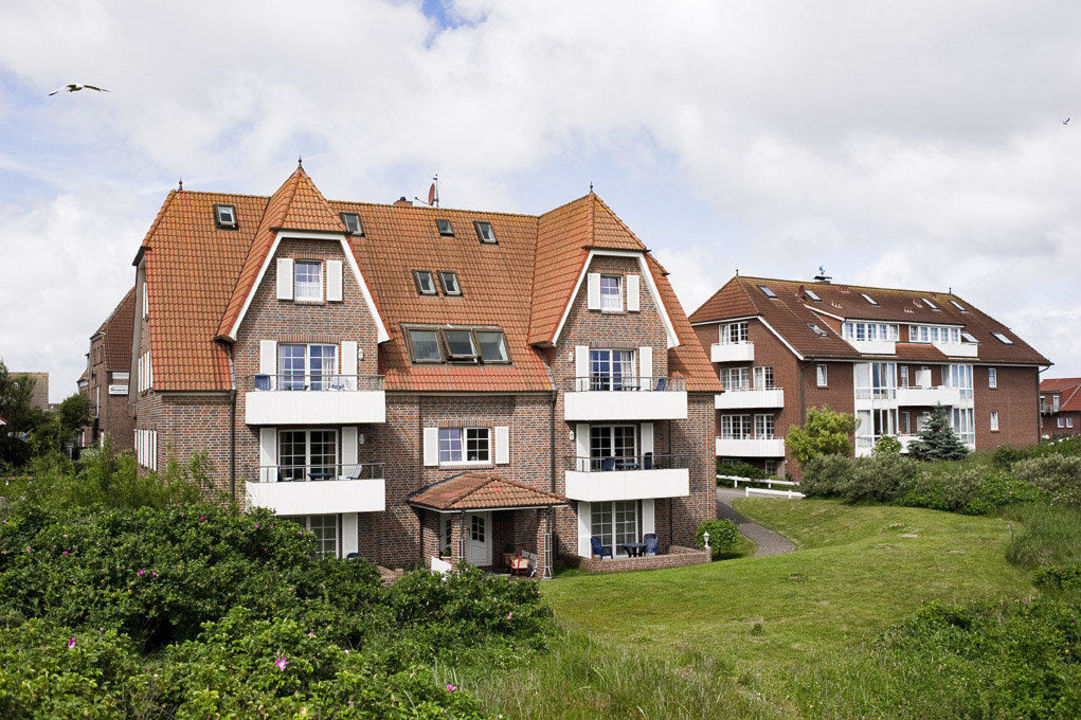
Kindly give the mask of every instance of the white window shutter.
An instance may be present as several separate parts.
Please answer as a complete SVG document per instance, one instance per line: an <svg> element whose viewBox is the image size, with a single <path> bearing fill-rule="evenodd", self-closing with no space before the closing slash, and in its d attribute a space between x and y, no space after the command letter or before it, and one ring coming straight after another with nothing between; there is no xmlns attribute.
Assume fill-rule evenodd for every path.
<svg viewBox="0 0 1081 720"><path fill-rule="evenodd" d="M590 357L589 346L575 346L575 366L576 390L581 391L587 391L589 388L589 377L590 373L589 362Z"/></svg>
<svg viewBox="0 0 1081 720"><path fill-rule="evenodd" d="M652 533L656 534L655 521L655 499L642 499L642 529L643 535Z"/></svg>
<svg viewBox="0 0 1081 720"><path fill-rule="evenodd" d="M259 374L271 376L276 375L277 349L277 342L274 340L260 340L259 367ZM276 387L276 383L272 382L271 387Z"/></svg>
<svg viewBox="0 0 1081 720"><path fill-rule="evenodd" d="M351 553L355 553L359 552L359 540L358 513L342 513L342 554L344 558Z"/></svg>
<svg viewBox="0 0 1081 720"><path fill-rule="evenodd" d="M358 370L358 343L355 341L342 341L341 346L341 368L340 373L345 379L345 386L350 390L356 390L356 385L355 380Z"/></svg>
<svg viewBox="0 0 1081 720"><path fill-rule="evenodd" d="M626 276L626 291L627 295L626 302L626 310L632 312L640 312L640 276L637 274L630 274Z"/></svg>
<svg viewBox="0 0 1081 720"><path fill-rule="evenodd" d="M509 464L510 460L509 435L509 427L505 426L498 426L494 428L495 434L495 463L502 465Z"/></svg>
<svg viewBox="0 0 1081 720"><path fill-rule="evenodd" d="M153 371L152 356L148 351L147 355L148 377L148 390L153 388Z"/></svg>
<svg viewBox="0 0 1081 720"><path fill-rule="evenodd" d="M578 423L575 428L576 450L576 470L587 473L590 469L590 425L586 423Z"/></svg>
<svg viewBox="0 0 1081 720"><path fill-rule="evenodd" d="M577 505L578 529L578 551L580 556L588 558L591 557L591 538L592 534L591 525L591 503L579 501Z"/></svg>
<svg viewBox="0 0 1081 720"><path fill-rule="evenodd" d="M265 427L260 429L260 473L262 482L276 482L278 477L277 468L277 434L275 428L267 428Z"/></svg>
<svg viewBox="0 0 1081 720"><path fill-rule="evenodd" d="M343 298L343 264L341 260L328 260L326 264L327 272L327 297L327 301L340 302Z"/></svg>
<svg viewBox="0 0 1081 720"><path fill-rule="evenodd" d="M158 449L157 436L157 431L151 431L152 447L152 469L156 471L157 469L157 453Z"/></svg>
<svg viewBox="0 0 1081 720"><path fill-rule="evenodd" d="M601 298L600 283L601 277L599 273L587 273L587 308L590 310L601 310Z"/></svg>
<svg viewBox="0 0 1081 720"><path fill-rule="evenodd" d="M343 469L342 475L352 475L358 462L358 426L343 426L341 431L342 449L341 454Z"/></svg>
<svg viewBox="0 0 1081 720"><path fill-rule="evenodd" d="M654 452L654 424L651 422L645 422L641 424L641 452L643 455Z"/></svg>
<svg viewBox="0 0 1081 720"><path fill-rule="evenodd" d="M439 429L436 427L425 427L423 430L423 465L429 467L439 465Z"/></svg>
<svg viewBox="0 0 1081 720"><path fill-rule="evenodd" d="M639 349L639 387L643 390L651 390L653 386L653 348L650 346L641 346Z"/></svg>
<svg viewBox="0 0 1081 720"><path fill-rule="evenodd" d="M294 261L289 258L279 258L277 261L277 299L282 300L292 300L294 293L293 282L294 278L293 265Z"/></svg>

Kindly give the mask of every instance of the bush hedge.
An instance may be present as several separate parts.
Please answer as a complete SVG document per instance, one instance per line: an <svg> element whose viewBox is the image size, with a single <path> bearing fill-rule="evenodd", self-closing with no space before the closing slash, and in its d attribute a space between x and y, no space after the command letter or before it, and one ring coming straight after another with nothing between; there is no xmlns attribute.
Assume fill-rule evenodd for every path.
<svg viewBox="0 0 1081 720"><path fill-rule="evenodd" d="M723 555L733 553L741 542L741 536L737 525L730 520L711 519L705 521L699 526L696 536L696 542L698 546L705 546L705 533L709 533L709 543L712 559L716 560Z"/></svg>

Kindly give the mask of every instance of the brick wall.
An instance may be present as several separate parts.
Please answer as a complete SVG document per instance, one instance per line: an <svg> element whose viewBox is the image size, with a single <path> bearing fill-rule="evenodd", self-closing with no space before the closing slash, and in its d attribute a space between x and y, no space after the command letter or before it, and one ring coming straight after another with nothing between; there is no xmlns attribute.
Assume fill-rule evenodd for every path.
<svg viewBox="0 0 1081 720"><path fill-rule="evenodd" d="M988 366L976 366L973 371L974 397L974 414L977 450L993 449L1002 445L1023 446L1034 444L1039 440L1040 419L1038 406L1039 396L1039 374L1035 367L1015 367L997 366L997 388L989 388ZM999 431L993 432L990 428L990 411L998 411Z"/></svg>

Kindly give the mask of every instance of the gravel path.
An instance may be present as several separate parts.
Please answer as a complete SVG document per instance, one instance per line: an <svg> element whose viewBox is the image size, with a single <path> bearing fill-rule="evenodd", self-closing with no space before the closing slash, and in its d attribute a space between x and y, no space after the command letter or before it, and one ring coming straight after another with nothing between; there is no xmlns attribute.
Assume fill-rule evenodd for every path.
<svg viewBox="0 0 1081 720"><path fill-rule="evenodd" d="M795 547L787 538L749 520L736 511L732 506L732 502L735 498L744 497L744 491L741 489L718 487L716 493L717 518L731 520L739 526L740 533L755 542L757 546L754 556L786 553L794 551Z"/></svg>

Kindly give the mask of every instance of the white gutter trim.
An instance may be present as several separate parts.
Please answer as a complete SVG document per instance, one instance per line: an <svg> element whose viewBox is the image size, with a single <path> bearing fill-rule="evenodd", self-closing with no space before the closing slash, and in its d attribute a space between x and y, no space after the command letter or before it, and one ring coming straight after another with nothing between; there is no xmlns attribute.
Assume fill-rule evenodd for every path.
<svg viewBox="0 0 1081 720"><path fill-rule="evenodd" d="M842 322L846 322L846 318L833 314L812 306L804 304L804 307L813 312L819 314L835 319Z"/></svg>
<svg viewBox="0 0 1081 720"><path fill-rule="evenodd" d="M779 340L801 361L805 360L804 356L797 352L795 348L784 338L762 317L758 315L757 319Z"/></svg>
<svg viewBox="0 0 1081 720"><path fill-rule="evenodd" d="M737 316L714 320L693 322L690 324L693 326L699 326L717 324L722 324L747 320L755 319L758 315L747 315L743 316Z"/></svg>

